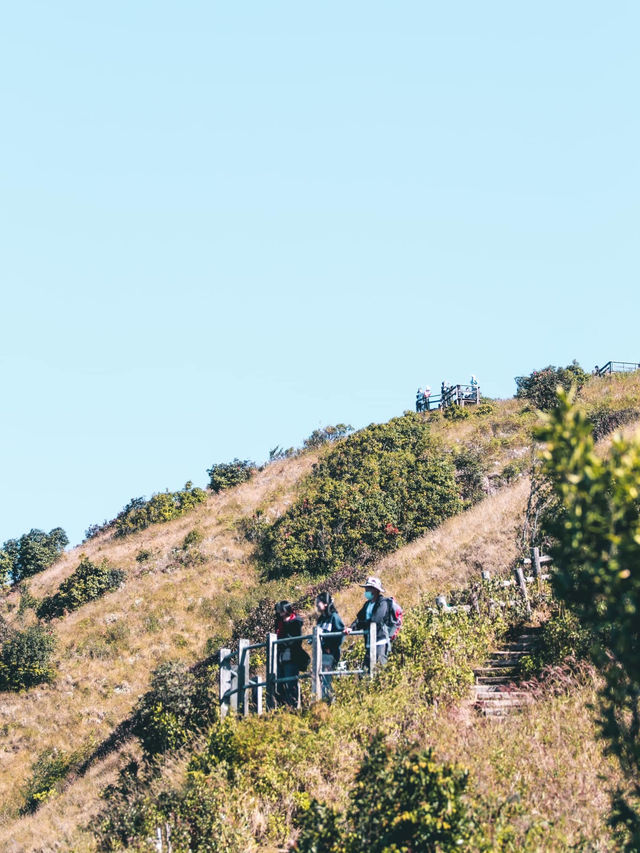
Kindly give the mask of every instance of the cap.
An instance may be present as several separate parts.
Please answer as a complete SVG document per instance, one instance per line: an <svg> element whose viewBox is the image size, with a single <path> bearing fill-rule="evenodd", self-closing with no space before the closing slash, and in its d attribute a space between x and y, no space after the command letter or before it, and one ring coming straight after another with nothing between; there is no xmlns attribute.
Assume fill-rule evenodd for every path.
<svg viewBox="0 0 640 853"><path fill-rule="evenodd" d="M364 584L359 584L359 586L364 587L370 587L382 592L384 591L381 580L377 577L369 576Z"/></svg>

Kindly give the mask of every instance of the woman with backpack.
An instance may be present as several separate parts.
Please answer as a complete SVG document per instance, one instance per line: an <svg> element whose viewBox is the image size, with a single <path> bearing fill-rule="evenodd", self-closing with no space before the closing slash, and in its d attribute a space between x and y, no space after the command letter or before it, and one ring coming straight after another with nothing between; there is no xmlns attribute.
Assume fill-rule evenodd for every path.
<svg viewBox="0 0 640 853"><path fill-rule="evenodd" d="M317 616L317 624L322 634L327 634L339 632L344 632L345 626L338 612L330 592L321 592L315 599L315 608ZM342 643L344 639L344 633L340 636L320 638L322 654L322 673L335 671L340 658ZM333 698L331 675L322 675L321 679L322 699L331 702Z"/></svg>
<svg viewBox="0 0 640 853"><path fill-rule="evenodd" d="M369 670L372 651L369 647L369 627L373 622L375 626L376 647L374 652L376 664L382 666L386 664L390 650L392 637L398 632L399 620L392 606L392 599L384 597L384 590L380 579L376 577L369 577L365 583L360 585L364 588L365 603L360 610L347 633L351 630L365 630L365 654L364 669Z"/></svg>
<svg viewBox="0 0 640 853"><path fill-rule="evenodd" d="M277 660L278 678L288 678L293 679L277 685L276 696L279 703L294 708L298 708L299 692L299 685L298 676L301 670L306 669L309 663L309 655L301 648L301 640L295 638L300 638L302 633L302 620L295 612L290 602L284 600L275 604L276 624L276 633L279 640L292 638L290 642L277 644Z"/></svg>

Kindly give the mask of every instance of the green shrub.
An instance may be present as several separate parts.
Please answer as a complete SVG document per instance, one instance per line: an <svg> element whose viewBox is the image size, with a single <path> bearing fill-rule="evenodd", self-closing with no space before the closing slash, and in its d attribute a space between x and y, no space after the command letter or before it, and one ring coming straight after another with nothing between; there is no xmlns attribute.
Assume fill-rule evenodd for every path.
<svg viewBox="0 0 640 853"><path fill-rule="evenodd" d="M98 565L91 562L85 555L81 555L80 562L74 573L62 582L56 593L43 599L38 606L37 613L39 617L48 620L61 616L68 612L75 610L87 602L94 600L122 585L126 577L126 573L120 569L110 568L106 560Z"/></svg>
<svg viewBox="0 0 640 853"><path fill-rule="evenodd" d="M480 416L492 414L495 410L495 407L491 404L487 402L482 402L476 406L474 410L474 415Z"/></svg>
<svg viewBox="0 0 640 853"><path fill-rule="evenodd" d="M19 631L9 629L5 634L0 651L0 690L17 690L52 681L56 671L51 663L51 657L55 647L55 640L52 632L38 624Z"/></svg>
<svg viewBox="0 0 640 853"><path fill-rule="evenodd" d="M296 455L297 451L294 447L292 447L285 449L278 445L277 444L274 448L270 449L268 461L272 462L290 458Z"/></svg>
<svg viewBox="0 0 640 853"><path fill-rule="evenodd" d="M5 542L0 553L0 586L10 582L16 582L42 571L50 566L60 557L68 543L68 538L63 528L54 528L48 534L41 530L35 529L17 539L11 539Z"/></svg>
<svg viewBox="0 0 640 853"><path fill-rule="evenodd" d="M590 651L605 678L601 693L602 730L629 783L631 799L620 791L615 802L612 818L628 850L640 849L640 593L640 439L613 438L609 457L603 458L595 453L592 427L585 415L574 403L573 394L561 392L556 405L536 434L545 444L543 455L545 470L560 508L551 529L555 542L552 551L556 568L551 579L557 596L598 639Z"/></svg>
<svg viewBox="0 0 640 853"><path fill-rule="evenodd" d="M506 624L486 614L467 613L463 611L435 612L425 608L415 608L407 613L402 629L394 643L393 653L384 676L393 679L396 674L411 678L420 688L423 700L428 702L450 703L467 695L474 680L473 667L486 658L497 635L506 630Z"/></svg>
<svg viewBox="0 0 640 853"><path fill-rule="evenodd" d="M485 496L484 481L486 470L486 466L480 453L469 448L462 448L454 453L453 458L456 471L456 479L459 485L462 498L467 505L471 505L479 501Z"/></svg>
<svg viewBox="0 0 640 853"><path fill-rule="evenodd" d="M140 767L136 761L130 761L121 772L117 783L108 787L104 793L106 804L94 826L98 851L120 851L125 848L147 850L149 838L154 837L157 827L170 827L171 849L176 853L245 853L252 838L248 812L250 799L231 795L224 772L213 772L206 775L198 771L191 770L187 772L185 783L180 790L164 792L154 797L150 792L155 776L153 767Z"/></svg>
<svg viewBox="0 0 640 853"><path fill-rule="evenodd" d="M585 626L581 625L576 616L567 610L556 608L550 618L543 625L539 635L539 643L537 649L529 655L523 656L521 663L522 671L525 676L536 676L547 666L562 663L566 658L584 659L588 657L592 646L595 641L595 637Z"/></svg>
<svg viewBox="0 0 640 853"><path fill-rule="evenodd" d="M326 574L345 564L362 565L405 544L460 510L461 505L452 462L431 440L429 424L417 414L409 414L380 425L372 425L338 442L315 467L313 473L303 482L302 495L287 512L262 531L258 547L260 559L268 577L286 576L296 572Z"/></svg>
<svg viewBox="0 0 640 853"><path fill-rule="evenodd" d="M575 359L571 364L563 368L550 365L538 371L534 371L528 376L516 377L516 384L517 388L516 397L530 400L535 407L542 410L550 410L557 402L556 390L559 385L566 390L575 385L579 391L587 380L588 376Z"/></svg>
<svg viewBox="0 0 640 853"><path fill-rule="evenodd" d="M250 479L257 469L255 463L248 460L241 460L236 458L231 462L214 464L206 471L210 479L209 484L209 488L216 493L243 483Z"/></svg>
<svg viewBox="0 0 640 853"><path fill-rule="evenodd" d="M588 413L588 419L593 426L593 437L597 441L625 424L637 419L640 417L640 410L635 408L629 408L616 410L611 408L605 404L600 404Z"/></svg>
<svg viewBox="0 0 640 853"><path fill-rule="evenodd" d="M321 446L327 443L334 442L346 436L354 430L352 426L340 423L334 426L329 426L314 430L308 438L304 440L303 444L305 449L313 449Z"/></svg>
<svg viewBox="0 0 640 853"><path fill-rule="evenodd" d="M391 750L385 746L382 736L378 735L373 738L356 777L346 814L339 814L329 806L312 798L297 818L301 831L293 850L299 853L407 853L411 851L452 851L461 849L470 839L470 825L463 799L468 781L467 772L435 761L432 750L417 750L404 743Z"/></svg>
<svg viewBox="0 0 640 853"><path fill-rule="evenodd" d="M81 757L78 753L68 753L52 748L41 753L31 767L31 775L26 784L24 791L25 801L22 811L23 815L35 812L42 803L50 799L58 793L63 782L70 772L79 764Z"/></svg>
<svg viewBox="0 0 640 853"><path fill-rule="evenodd" d="M458 405L451 405L444 409L443 415L447 420L454 421L464 420L470 418L470 412L468 408Z"/></svg>
<svg viewBox="0 0 640 853"><path fill-rule="evenodd" d="M150 756L176 749L188 741L198 729L210 722L217 713L218 704L209 670L197 675L189 671L183 662L166 662L157 668L152 677L150 689L140 700L136 709L133 727L133 732L140 740L145 753Z"/></svg>
<svg viewBox="0 0 640 853"><path fill-rule="evenodd" d="M155 494L147 502L143 497L134 498L123 508L114 521L115 535L121 537L145 529L153 524L165 522L181 516L201 503L205 501L207 496L205 491L187 482L183 490L172 492L166 492Z"/></svg>

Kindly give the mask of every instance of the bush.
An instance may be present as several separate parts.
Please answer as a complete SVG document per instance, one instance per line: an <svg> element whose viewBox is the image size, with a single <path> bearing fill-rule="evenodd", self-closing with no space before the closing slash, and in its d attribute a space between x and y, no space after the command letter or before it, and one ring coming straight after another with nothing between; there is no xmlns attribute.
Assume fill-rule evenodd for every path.
<svg viewBox="0 0 640 853"><path fill-rule="evenodd" d="M331 449L303 483L302 495L287 512L262 531L258 547L260 559L268 577L287 576L295 572L326 574L346 564L362 566L379 556L397 549L460 510L461 505L451 460L435 446L431 438L429 425L419 415L409 414L381 425L372 425L346 438Z"/></svg>
<svg viewBox="0 0 640 853"><path fill-rule="evenodd" d="M50 566L60 557L69 541L65 531L61 528L54 528L48 534L41 530L35 529L17 539L12 539L5 542L0 553L0 583L16 582L42 571Z"/></svg>
<svg viewBox="0 0 640 853"><path fill-rule="evenodd" d="M110 568L106 560L98 565L91 562L85 555L81 555L80 563L74 573L62 582L56 593L43 599L38 606L37 615L41 618L48 620L62 616L66 612L75 610L87 602L94 600L122 585L126 577L126 573L120 569Z"/></svg>
<svg viewBox="0 0 640 853"><path fill-rule="evenodd" d="M557 404L556 392L558 385L567 390L576 385L578 392L587 380L588 376L575 359L571 364L563 368L550 365L539 371L534 371L528 376L516 377L516 384L517 388L516 397L530 400L535 407L542 410L548 410Z"/></svg>
<svg viewBox="0 0 640 853"><path fill-rule="evenodd" d="M214 464L207 470L210 480L208 487L214 492L218 493L223 490L233 487L249 480L256 470L256 464L248 460L241 460L236 458L231 462Z"/></svg>
<svg viewBox="0 0 640 853"><path fill-rule="evenodd" d="M205 491L187 482L183 490L155 494L146 502L143 497L134 498L126 505L113 522L116 536L120 537L143 530L153 524L165 522L181 516L206 500L207 496Z"/></svg>
<svg viewBox="0 0 640 853"><path fill-rule="evenodd" d="M482 457L478 452L468 448L462 448L454 454L453 458L456 471L456 479L460 487L461 496L467 505L471 505L482 499L485 495L483 484L486 471L486 467Z"/></svg>
<svg viewBox="0 0 640 853"><path fill-rule="evenodd" d="M304 440L303 444L305 449L313 449L330 442L334 442L346 436L354 430L352 426L340 423L334 426L329 426L319 429L314 430L308 438Z"/></svg>
<svg viewBox="0 0 640 853"><path fill-rule="evenodd" d="M467 613L463 611L436 613L424 608L416 608L407 613L402 629L394 643L393 654L390 658L387 671L392 679L396 673L411 677L419 686L423 701L445 703L450 703L467 695L474 680L473 666L486 658L496 635L506 629L506 625L499 620L484 614Z"/></svg>
<svg viewBox="0 0 640 853"><path fill-rule="evenodd" d="M133 732L140 740L145 753L150 756L176 749L188 741L196 731L212 721L217 714L218 703L209 671L195 675L181 662L167 662L159 666L153 674L150 689L140 700L136 709L133 727Z"/></svg>
<svg viewBox="0 0 640 853"><path fill-rule="evenodd" d="M469 409L465 407L457 405L451 405L444 409L443 415L446 419L452 421L456 421L468 419L470 415Z"/></svg>
<svg viewBox="0 0 640 853"><path fill-rule="evenodd" d="M639 418L640 416L640 410L632 408L613 410L604 403L594 408L588 415L588 419L593 426L593 434L595 441L599 440L621 426Z"/></svg>
<svg viewBox="0 0 640 853"><path fill-rule="evenodd" d="M523 675L530 677L537 675L546 667L560 664L568 658L579 660L586 659L595 640L594 635L569 611L556 608L555 612L543 625L539 635L539 644L536 650L529 655L523 656L521 663Z"/></svg>
<svg viewBox="0 0 640 853"><path fill-rule="evenodd" d="M28 780L24 789L25 801L22 811L23 815L35 812L43 802L50 799L58 793L62 783L68 775L79 763L82 757L77 753L68 753L52 748L41 753L31 768L31 776Z"/></svg>
<svg viewBox="0 0 640 853"><path fill-rule="evenodd" d="M417 750L404 743L393 749L386 749L382 736L376 735L372 740L355 780L347 812L341 815L329 806L312 798L298 819L301 833L293 850L299 853L389 853L405 851L452 851L461 849L470 839L470 826L463 798L468 783L467 772L435 761L431 749Z"/></svg>
<svg viewBox="0 0 640 853"><path fill-rule="evenodd" d="M22 631L8 630L5 635L0 652L0 690L18 690L54 680L55 671L50 660L55 647L55 640L52 632L39 625L35 625Z"/></svg>

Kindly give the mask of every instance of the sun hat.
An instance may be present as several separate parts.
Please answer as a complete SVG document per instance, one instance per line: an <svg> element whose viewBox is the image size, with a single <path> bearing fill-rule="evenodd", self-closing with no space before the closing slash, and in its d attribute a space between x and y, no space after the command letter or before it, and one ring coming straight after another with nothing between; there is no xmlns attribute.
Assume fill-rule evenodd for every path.
<svg viewBox="0 0 640 853"><path fill-rule="evenodd" d="M375 589L380 592L384 592L384 590L380 579L377 577L369 576L364 584L359 584L359 586L364 587L370 587Z"/></svg>

